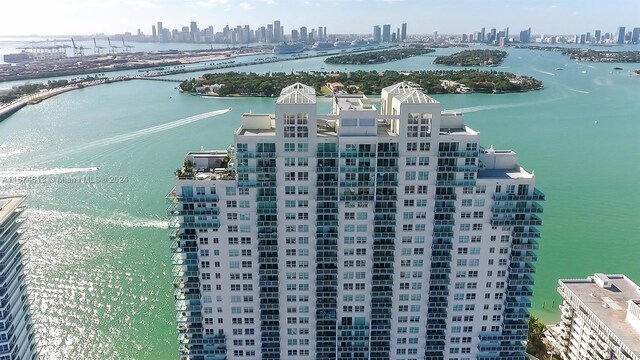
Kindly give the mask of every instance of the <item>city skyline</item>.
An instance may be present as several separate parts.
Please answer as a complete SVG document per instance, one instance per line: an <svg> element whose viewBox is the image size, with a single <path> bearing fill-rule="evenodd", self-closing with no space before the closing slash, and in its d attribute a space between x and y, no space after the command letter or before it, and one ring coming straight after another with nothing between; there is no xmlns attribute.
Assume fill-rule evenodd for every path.
<svg viewBox="0 0 640 360"><path fill-rule="evenodd" d="M379 0L368 2L338 0L323 2L312 1L296 2L285 0L248 0L244 1L224 0L111 0L82 2L78 0L68 0L52 3L41 0L31 0L7 5L7 13L29 13L30 21L27 29L21 16L11 17L0 23L0 33L5 36L54 35L136 32L140 28L144 34L151 35L151 25L161 20L169 28L179 28L194 21L203 26L214 26L215 32L227 25L232 26L239 24L254 26L276 20L281 21L287 33L302 26L327 26L331 33L370 33L373 24L393 24L393 31L402 23L409 23L409 34L448 33L466 33L480 27L513 28L525 29L531 26L536 34L566 34L598 29L605 31L615 31L619 26L636 27L638 22L636 15L640 9L640 4L629 0L618 3L615 7L593 1L584 2L572 1L540 1L535 4L488 1L478 8L477 3L467 0L454 4L439 0L428 4L411 0ZM368 20L356 23L350 20L355 12ZM426 11L430 16L430 21L421 20ZM73 14L73 21L68 21L69 14ZM32 13L34 8L40 9L37 13ZM453 16L457 21L449 21Z"/></svg>

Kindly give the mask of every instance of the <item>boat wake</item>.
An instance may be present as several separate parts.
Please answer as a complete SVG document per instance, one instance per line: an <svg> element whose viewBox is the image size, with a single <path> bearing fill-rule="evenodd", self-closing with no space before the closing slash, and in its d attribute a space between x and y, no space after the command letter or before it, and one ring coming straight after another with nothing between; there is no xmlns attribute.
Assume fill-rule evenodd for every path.
<svg viewBox="0 0 640 360"><path fill-rule="evenodd" d="M143 137L189 124L226 113L230 111L230 109L224 109L204 113L184 118L167 123L158 125L128 133L98 140L90 142L84 144L59 151L54 154L56 158L82 152L87 150L111 145Z"/></svg>
<svg viewBox="0 0 640 360"><path fill-rule="evenodd" d="M557 75L554 73L545 71L535 68L531 67L530 69L534 71L549 75L553 76Z"/></svg>
<svg viewBox="0 0 640 360"><path fill-rule="evenodd" d="M614 83L611 79L595 78L592 82L597 85L602 86L604 85L609 86L614 85Z"/></svg>
<svg viewBox="0 0 640 360"><path fill-rule="evenodd" d="M567 98L569 94L565 93L562 96L550 99L538 101L532 101L517 103L504 104L484 105L453 109L449 109L442 111L445 113L454 113L458 112L467 113L490 110L495 110L513 108L537 105L559 101Z"/></svg>
<svg viewBox="0 0 640 360"><path fill-rule="evenodd" d="M98 167L87 167L85 168L63 168L41 169L24 169L9 171L0 171L0 178L17 177L23 178L56 175L84 172L92 172L100 170Z"/></svg>
<svg viewBox="0 0 640 360"><path fill-rule="evenodd" d="M568 87L566 87L568 90L584 94L589 94L589 92L587 91L575 89Z"/></svg>

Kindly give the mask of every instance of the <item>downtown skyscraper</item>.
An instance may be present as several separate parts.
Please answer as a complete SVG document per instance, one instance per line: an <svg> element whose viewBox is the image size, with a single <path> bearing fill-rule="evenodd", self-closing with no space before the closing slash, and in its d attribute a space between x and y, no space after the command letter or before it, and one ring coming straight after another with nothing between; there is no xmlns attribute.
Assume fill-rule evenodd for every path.
<svg viewBox="0 0 640 360"><path fill-rule="evenodd" d="M480 134L466 126L461 113L443 113L441 104L410 83L401 82L383 89L379 109L365 95L334 95L331 114L318 114L315 89L298 83L284 89L277 100L274 114L245 113L228 150L188 152L184 166L176 171L176 186L168 195L180 354L182 359L482 359L523 359L538 244L542 194L534 188L536 177L519 165L514 151L480 147Z"/></svg>

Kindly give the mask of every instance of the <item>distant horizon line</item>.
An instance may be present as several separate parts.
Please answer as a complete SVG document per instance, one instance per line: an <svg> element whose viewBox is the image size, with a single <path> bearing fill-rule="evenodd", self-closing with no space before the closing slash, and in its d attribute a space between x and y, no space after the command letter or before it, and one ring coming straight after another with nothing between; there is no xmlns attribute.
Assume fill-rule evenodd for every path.
<svg viewBox="0 0 640 360"><path fill-rule="evenodd" d="M135 33L128 35L124 33L113 33L109 34L105 33L85 33L83 34L36 34L14 35L0 35L0 39L5 38L21 38L38 37L42 38L51 37L53 41L58 37L62 38L81 37L101 37L120 36L141 37L139 36L148 37L152 37L152 34L143 33L139 35ZM475 34L478 31L470 32L460 32L454 33L444 32L440 33L438 30L427 33L408 33L407 36L431 36L436 33L441 36L447 36L466 35L471 33ZM574 33L532 33L531 36L572 36L579 35L594 31L593 29L589 31ZM367 36L365 35L373 36L373 33L328 33L327 36L341 36L345 35L354 36ZM603 31L603 33L616 33L613 31ZM179 41L165 41L168 42L181 42ZM519 31L512 34L514 35L520 32ZM207 43L205 42L196 42L199 43ZM628 28L631 30L634 28Z"/></svg>

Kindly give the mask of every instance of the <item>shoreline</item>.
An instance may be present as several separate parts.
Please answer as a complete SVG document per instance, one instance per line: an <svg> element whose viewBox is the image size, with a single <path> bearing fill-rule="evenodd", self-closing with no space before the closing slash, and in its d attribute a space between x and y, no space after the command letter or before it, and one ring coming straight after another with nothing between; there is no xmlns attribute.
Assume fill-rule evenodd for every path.
<svg viewBox="0 0 640 360"><path fill-rule="evenodd" d="M163 59L152 62L146 63L129 64L122 66L99 67L83 69L66 69L44 73L20 75L0 76L0 82L7 82L27 80L45 79L66 76L70 76L83 75L97 73L105 73L119 71L125 71L147 69L185 65L189 65L237 58L237 57L269 54L258 51L246 53L239 51L233 51L232 54L216 53L201 54L179 58L175 58Z"/></svg>
<svg viewBox="0 0 640 360"><path fill-rule="evenodd" d="M94 80L89 82L70 85L64 87L48 90L34 94L26 95L10 103L6 104L0 105L0 122L4 120L23 108L29 105L35 105L45 100L64 93L79 89L114 82L125 81L130 79L121 78L121 79Z"/></svg>
<svg viewBox="0 0 640 360"><path fill-rule="evenodd" d="M182 93L194 96L198 96L202 98L214 98L218 99L233 98L267 98L276 97L272 96L254 94L231 94L222 96L218 95L206 94L202 94L190 92L183 92ZM511 91L485 92L475 92L471 91L467 92L450 92L427 94L432 95L459 95L474 94L497 95L519 93L526 93L534 91L539 91L544 89L544 87L534 89ZM365 94L368 96L374 96L378 97L381 95L378 93L372 93L370 94ZM334 95L317 95L317 97L331 97ZM640 76L640 73L635 75Z"/></svg>

